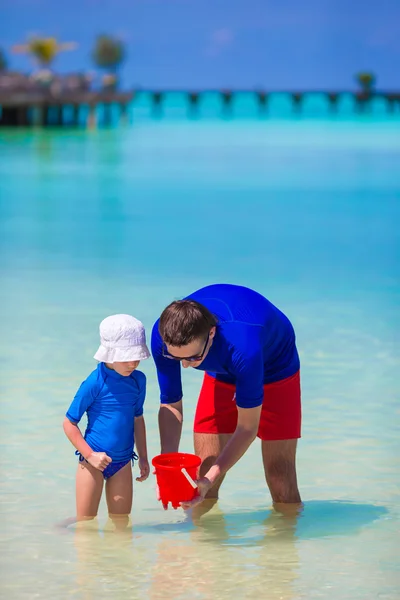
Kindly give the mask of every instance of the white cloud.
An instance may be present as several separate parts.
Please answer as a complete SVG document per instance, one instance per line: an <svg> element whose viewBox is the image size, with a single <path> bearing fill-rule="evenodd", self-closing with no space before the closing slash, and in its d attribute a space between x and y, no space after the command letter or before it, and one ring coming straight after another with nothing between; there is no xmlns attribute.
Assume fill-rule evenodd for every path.
<svg viewBox="0 0 400 600"><path fill-rule="evenodd" d="M234 34L233 30L228 27L224 27L217 29L212 32L206 49L206 54L209 56L214 56L218 55L225 49L233 44L234 40Z"/></svg>

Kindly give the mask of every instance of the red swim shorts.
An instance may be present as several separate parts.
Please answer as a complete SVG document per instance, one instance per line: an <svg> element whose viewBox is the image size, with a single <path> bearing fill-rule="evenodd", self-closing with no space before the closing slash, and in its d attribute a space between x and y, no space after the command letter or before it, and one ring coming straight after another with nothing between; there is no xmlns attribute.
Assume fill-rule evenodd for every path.
<svg viewBox="0 0 400 600"><path fill-rule="evenodd" d="M296 439L301 437L301 404L300 371L293 375L280 381L264 385L264 397L258 433L258 437L263 440L279 440ZM238 414L235 398L235 385L219 381L206 373L200 393L195 416L194 427L194 433L231 434L236 430Z"/></svg>

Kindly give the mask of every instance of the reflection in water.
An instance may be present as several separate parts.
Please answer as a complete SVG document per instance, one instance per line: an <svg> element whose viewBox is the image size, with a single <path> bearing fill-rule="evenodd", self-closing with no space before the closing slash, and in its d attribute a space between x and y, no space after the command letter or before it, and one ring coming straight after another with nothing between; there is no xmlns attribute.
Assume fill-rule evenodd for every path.
<svg viewBox="0 0 400 600"><path fill-rule="evenodd" d="M151 600L160 600L166 597L166 593L176 599L187 598L189 595L207 600L218 598L263 598L268 588L268 598L272 600L279 599L286 600L294 597L293 583L297 576L296 571L299 559L295 542L296 515L287 519L286 535L279 540L275 540L273 523L276 518L275 511L264 511L265 520L248 519L242 514L241 528L232 525L216 504L207 514L199 518L195 514L193 520L194 528L190 535L190 543L175 543L172 547L170 540L162 540L157 546L157 561L152 571L150 596ZM248 544L252 537L260 538L256 544ZM244 537L240 534L239 528L243 529ZM179 592L174 591L179 583Z"/></svg>
<svg viewBox="0 0 400 600"><path fill-rule="evenodd" d="M48 164L55 158L54 147L54 137L46 131L40 131L33 139L33 147L35 151L34 155L39 161L39 168L42 167L48 168Z"/></svg>
<svg viewBox="0 0 400 600"><path fill-rule="evenodd" d="M112 594L114 598L127 598L126 594L135 590L142 590L145 582L145 574L148 567L148 548L142 545L134 535L132 525L123 530L118 530L113 522L108 520L104 528L100 528L97 520L78 524L74 531L74 542L77 562L75 579L77 592L79 592L79 597L85 600L96 600Z"/></svg>
<svg viewBox="0 0 400 600"><path fill-rule="evenodd" d="M388 513L387 509L381 506L329 501L310 501L296 513L282 514L273 509L223 513L217 502L198 513L189 514L181 521L163 524L159 522L129 527L125 532L117 531L110 520L102 530L95 521L80 524L73 532L77 556L76 585L82 597L86 599L103 597L105 593L113 593L116 599L127 593L134 597L147 597L152 600L198 598L209 600L235 598L264 598L267 589L269 600L287 600L296 598L296 584L299 574L299 541L307 539L340 535L355 535L360 529Z"/></svg>
<svg viewBox="0 0 400 600"><path fill-rule="evenodd" d="M226 516L226 520L230 529L235 530L240 537L242 545L246 542L249 525L262 522L270 528L269 535L279 536L280 540L295 528L295 537L299 540L313 539L323 537L355 535L361 528L388 514L388 510L384 506L338 501L326 501L312 500L305 503L297 515L292 517L273 511L260 510L252 511L236 511ZM253 544L258 542L254 536L250 536L248 541Z"/></svg>

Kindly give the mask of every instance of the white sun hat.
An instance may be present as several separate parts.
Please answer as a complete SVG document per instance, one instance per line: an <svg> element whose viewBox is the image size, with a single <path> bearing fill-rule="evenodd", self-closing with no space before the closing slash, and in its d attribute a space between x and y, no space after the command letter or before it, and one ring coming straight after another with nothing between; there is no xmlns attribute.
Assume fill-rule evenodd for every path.
<svg viewBox="0 0 400 600"><path fill-rule="evenodd" d="M97 361L110 363L119 362L126 362L146 359L150 357L150 353L146 344L145 328L141 322L132 316L124 314L117 314L105 318L100 324L100 339L101 343L94 357Z"/></svg>

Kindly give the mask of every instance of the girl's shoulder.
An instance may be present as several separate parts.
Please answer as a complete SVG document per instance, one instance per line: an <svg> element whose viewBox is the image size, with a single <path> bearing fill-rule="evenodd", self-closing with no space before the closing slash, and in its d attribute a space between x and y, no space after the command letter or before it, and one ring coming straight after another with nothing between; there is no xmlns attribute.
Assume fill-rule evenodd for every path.
<svg viewBox="0 0 400 600"><path fill-rule="evenodd" d="M146 378L145 374L142 371L136 370L131 373L130 378L133 379L137 386L138 384L139 388L142 388L146 386Z"/></svg>
<svg viewBox="0 0 400 600"><path fill-rule="evenodd" d="M103 388L104 382L100 369L98 367L92 371L86 379L82 381L75 395L75 399L81 399L85 397L95 400L98 396Z"/></svg>
<svg viewBox="0 0 400 600"><path fill-rule="evenodd" d="M104 385L105 380L104 375L101 368L101 363L99 363L96 368L92 371L85 381L84 383L87 389L90 389L94 398L99 395Z"/></svg>

